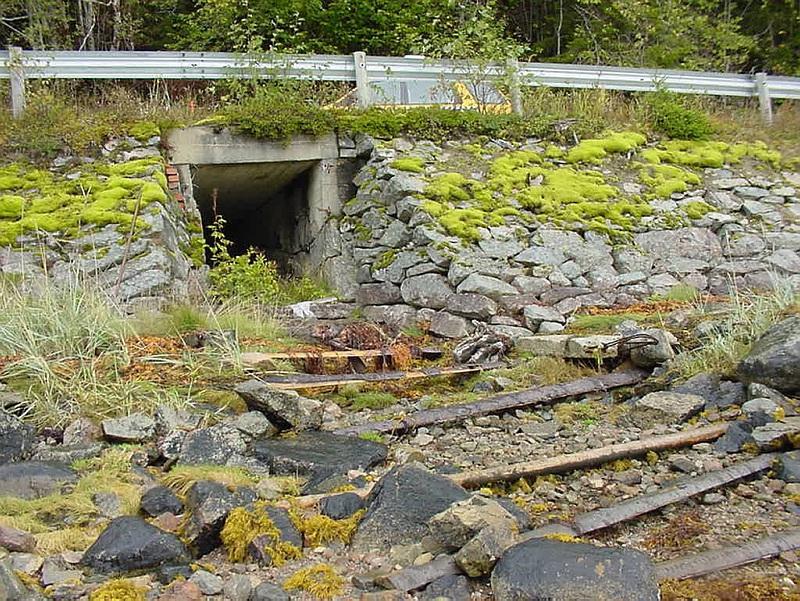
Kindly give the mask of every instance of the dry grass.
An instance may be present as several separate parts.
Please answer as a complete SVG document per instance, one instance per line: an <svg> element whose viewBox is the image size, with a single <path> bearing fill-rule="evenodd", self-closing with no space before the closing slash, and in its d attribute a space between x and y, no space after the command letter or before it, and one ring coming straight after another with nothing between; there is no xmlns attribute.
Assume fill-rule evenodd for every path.
<svg viewBox="0 0 800 601"><path fill-rule="evenodd" d="M692 546L695 541L702 535L708 532L710 528L697 510L693 509L681 513L671 518L667 524L650 532L643 542L644 546L659 553L682 550Z"/></svg>
<svg viewBox="0 0 800 601"><path fill-rule="evenodd" d="M719 578L707 579L693 579L680 581L668 580L661 583L662 601L800 601L800 591L797 587L789 588L776 581L775 577L765 576L754 576L745 581L739 580L728 580Z"/></svg>

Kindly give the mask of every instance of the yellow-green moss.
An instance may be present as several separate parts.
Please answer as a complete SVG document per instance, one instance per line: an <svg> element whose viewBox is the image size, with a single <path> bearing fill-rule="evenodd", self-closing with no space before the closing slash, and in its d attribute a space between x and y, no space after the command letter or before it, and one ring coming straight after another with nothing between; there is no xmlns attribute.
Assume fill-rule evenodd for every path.
<svg viewBox="0 0 800 601"><path fill-rule="evenodd" d="M418 157L402 157L397 159L396 159L391 163L391 167L401 171L416 173L423 173L425 164L424 160Z"/></svg>
<svg viewBox="0 0 800 601"><path fill-rule="evenodd" d="M699 200L697 201L691 201L683 205L682 208L686 214L691 219L700 219L708 213L714 210L714 207L703 201Z"/></svg>
<svg viewBox="0 0 800 601"><path fill-rule="evenodd" d="M647 162L656 164L667 163L692 167L707 167L718 168L727 163L732 164L740 162L744 157L750 157L767 163L774 167L778 167L782 158L779 152L769 149L765 143L759 142L730 144L718 141L698 141L673 140L663 142L655 148L644 150L640 156Z"/></svg>
<svg viewBox="0 0 800 601"><path fill-rule="evenodd" d="M317 599L326 600L332 599L342 594L344 589L344 579L334 571L332 567L326 564L318 564L298 570L283 582L283 586L287 591L300 590L308 593Z"/></svg>
<svg viewBox="0 0 800 601"><path fill-rule="evenodd" d="M469 180L461 174L455 173L447 173L437 177L425 187L425 195L431 199L440 202L444 202L465 201L470 199L470 193L465 187L469 184Z"/></svg>
<svg viewBox="0 0 800 601"><path fill-rule="evenodd" d="M251 510L241 506L232 510L226 519L225 524L220 535L221 540L231 562L240 562L245 559L248 547L252 541L261 536L267 537L271 542L264 549L270 556L272 564L279 567L284 564L287 560L300 558L303 554L299 548L281 539L280 532L266 511L267 505L263 502L256 502Z"/></svg>
<svg viewBox="0 0 800 601"><path fill-rule="evenodd" d="M374 270L378 270L383 269L390 266L395 260L397 256L397 251L394 249L390 249L381 254L375 262L374 261L373 268Z"/></svg>
<svg viewBox="0 0 800 601"><path fill-rule="evenodd" d="M493 186L505 193L509 193L527 183L530 172L530 167L541 164L543 159L536 153L531 151L516 151L504 155L494 160L489 170L489 176L493 183Z"/></svg>
<svg viewBox="0 0 800 601"><path fill-rule="evenodd" d="M0 245L13 245L21 234L33 231L57 232L66 237L77 236L83 226L116 224L127 231L131 227L134 212L154 202L163 203L168 201L165 175L158 167L163 163L159 156L116 165L86 165L78 179L67 179L51 172L18 164L9 165L0 169L0 184L8 186L12 194L0 196ZM145 221L137 218L136 229L140 230L146 227Z"/></svg>
<svg viewBox="0 0 800 601"><path fill-rule="evenodd" d="M583 140L566 154L567 163L578 163L583 162L598 163L610 153L621 153L634 150L646 142L646 137L640 133L628 131L624 132L612 132L601 138Z"/></svg>
<svg viewBox="0 0 800 601"><path fill-rule="evenodd" d="M659 198L669 198L671 194L679 192L684 192L688 190L690 186L699 185L701 181L700 177L695 173L674 165L660 164L640 164L640 180L649 187L653 196Z"/></svg>
<svg viewBox="0 0 800 601"><path fill-rule="evenodd" d="M184 496L196 482L207 480L214 481L224 485L231 489L241 486L254 486L259 479L246 469L238 467L228 467L212 465L176 466L162 477L162 483L175 491L179 495Z"/></svg>
<svg viewBox="0 0 800 601"><path fill-rule="evenodd" d="M138 586L130 580L124 579L114 579L106 582L92 592L89 596L89 601L144 601L146 597L146 588Z"/></svg>
<svg viewBox="0 0 800 601"><path fill-rule="evenodd" d="M335 520L327 516L316 514L309 516L303 516L296 510L292 510L290 514L295 525L303 534L306 545L310 547L314 547L334 541L339 541L346 544L350 542L365 511L360 510L348 518L339 520Z"/></svg>
<svg viewBox="0 0 800 601"><path fill-rule="evenodd" d="M129 135L142 142L146 141L151 138L160 135L160 129L158 125L152 122L146 121L142 122L139 122L132 125L128 128Z"/></svg>

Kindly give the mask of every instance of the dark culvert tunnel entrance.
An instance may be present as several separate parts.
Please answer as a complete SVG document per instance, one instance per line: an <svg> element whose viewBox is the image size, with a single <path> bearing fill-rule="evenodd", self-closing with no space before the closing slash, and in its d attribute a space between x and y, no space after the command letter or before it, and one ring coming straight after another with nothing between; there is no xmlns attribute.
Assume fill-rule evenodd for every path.
<svg viewBox="0 0 800 601"><path fill-rule="evenodd" d="M251 247L277 263L281 272L287 275L300 275L311 242L308 224L310 220L309 201L313 173L319 161L295 161L290 162L202 165L197 167L193 177L197 205L201 215L206 240L210 242L209 227L219 215L225 220L224 235L232 243L230 251L234 255L243 254Z"/></svg>

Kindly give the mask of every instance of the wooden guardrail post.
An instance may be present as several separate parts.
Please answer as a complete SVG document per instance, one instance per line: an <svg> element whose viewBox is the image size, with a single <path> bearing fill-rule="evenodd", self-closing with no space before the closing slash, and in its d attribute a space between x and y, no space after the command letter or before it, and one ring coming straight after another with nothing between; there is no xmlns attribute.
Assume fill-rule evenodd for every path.
<svg viewBox="0 0 800 601"><path fill-rule="evenodd" d="M355 69L356 93L359 107L364 108L368 107L371 102L371 96L366 65L366 56L365 52L357 51L353 53Z"/></svg>
<svg viewBox="0 0 800 601"><path fill-rule="evenodd" d="M507 65L510 79L509 84L512 108L514 115L523 116L523 109L521 91L521 87L519 75L519 66L517 58L508 58Z"/></svg>
<svg viewBox="0 0 800 601"><path fill-rule="evenodd" d="M10 91L11 108L13 118L20 118L24 112L25 104L25 80L22 48L14 46L8 47L9 55Z"/></svg>
<svg viewBox="0 0 800 601"><path fill-rule="evenodd" d="M767 125L771 125L773 121L772 105L767 80L767 74L763 72L759 72L755 74L756 91L759 99L759 106L762 119Z"/></svg>

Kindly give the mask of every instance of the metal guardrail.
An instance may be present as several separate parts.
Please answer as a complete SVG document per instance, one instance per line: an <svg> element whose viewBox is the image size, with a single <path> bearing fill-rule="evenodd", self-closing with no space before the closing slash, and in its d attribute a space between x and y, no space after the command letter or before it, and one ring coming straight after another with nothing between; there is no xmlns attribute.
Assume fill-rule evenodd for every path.
<svg viewBox="0 0 800 601"><path fill-rule="evenodd" d="M512 85L566 88L600 88L629 91L652 91L662 88L681 93L744 97L758 97L765 118L771 121L771 99L800 99L800 78L767 76L761 72L755 75L547 63L521 63L495 64L479 67L468 62L427 59L423 57L374 57L358 52L348 55L284 55L258 59L227 53L120 51L29 51L13 48L0 52L0 79L11 79L15 115L24 105L24 79L160 79L209 80L236 77L266 76L356 82L359 105L371 104L370 84L389 81L436 82L474 81L476 76L489 80L511 74Z"/></svg>

